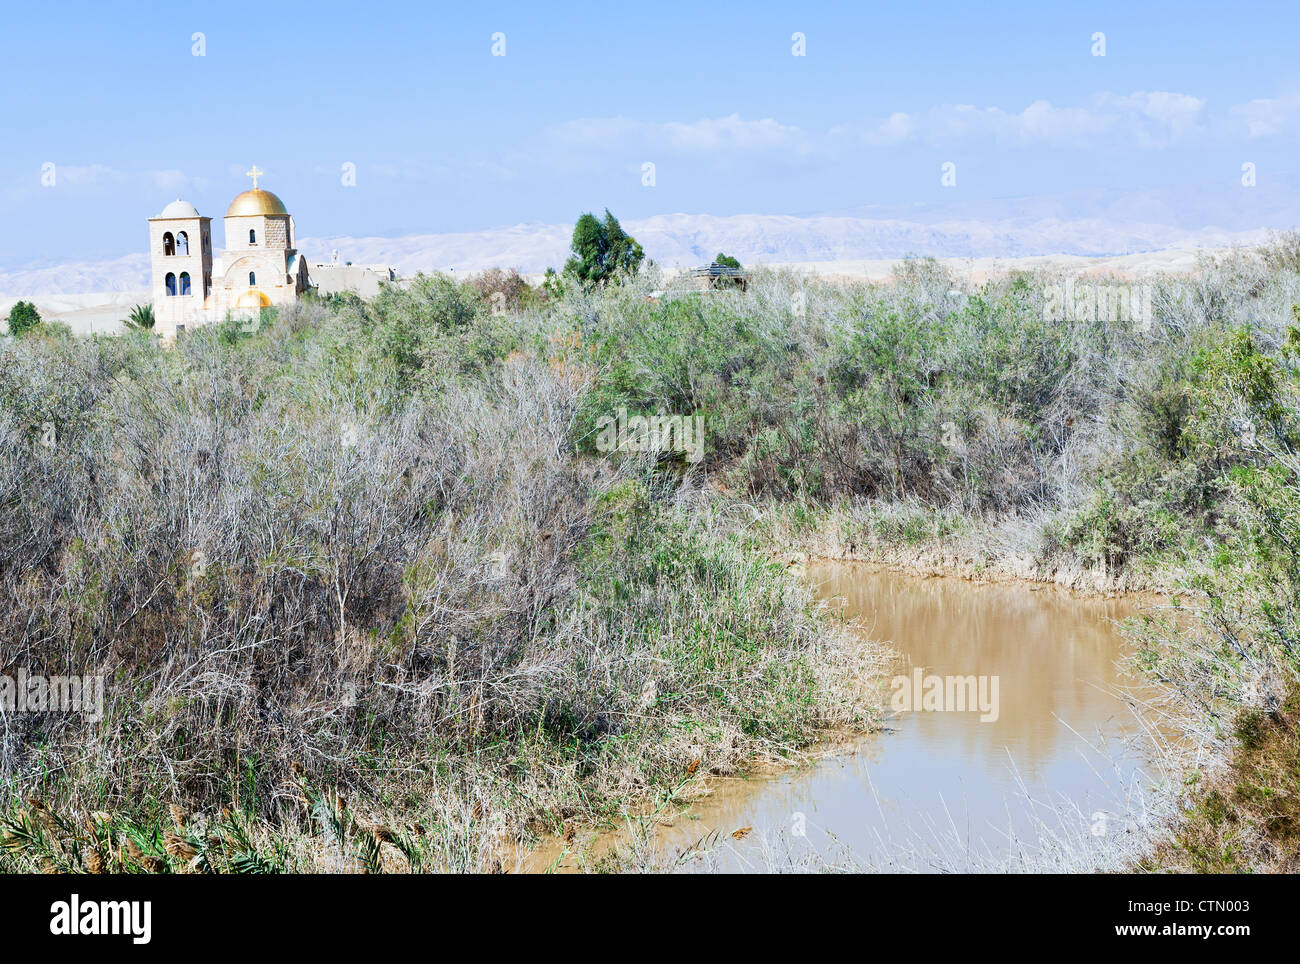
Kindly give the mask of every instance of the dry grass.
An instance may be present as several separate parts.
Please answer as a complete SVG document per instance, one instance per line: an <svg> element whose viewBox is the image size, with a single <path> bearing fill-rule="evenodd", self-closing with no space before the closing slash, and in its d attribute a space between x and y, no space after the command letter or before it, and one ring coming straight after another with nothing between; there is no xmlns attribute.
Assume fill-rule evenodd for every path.
<svg viewBox="0 0 1300 964"><path fill-rule="evenodd" d="M84 341L25 339L0 355L0 498L8 508L0 524L0 663L6 672L103 674L109 703L101 724L53 712L5 716L0 734L0 773L9 789L8 817L24 827L22 795L46 799L49 812L108 811L121 826L161 827L167 800L208 815L229 807L294 870L320 866L301 786L335 787L386 826L425 825L420 868L482 870L503 867L519 841L573 818L603 821L677 780L695 759L721 772L794 752L828 726L870 725L870 706L846 685L864 659L813 611L808 591L711 507L706 491L656 482L650 464L590 459L573 451L573 419L590 374L537 352L517 352L478 378L425 370L400 392L383 330L367 335L309 307L252 339L203 330L169 353L142 336ZM38 427L54 423L57 443L43 447ZM428 351L451 350L433 334Z"/></svg>
<svg viewBox="0 0 1300 964"><path fill-rule="evenodd" d="M817 613L796 574L771 561L778 544L828 536L875 551L979 545L992 562L1116 577L1194 571L1206 548L1249 523L1227 477L1269 461L1222 434L1208 445L1204 402L1219 389L1195 367L1237 327L1250 324L1265 355L1278 357L1300 285L1289 240L1205 265L1194 279L1157 278L1151 329L1101 322L1046 324L1042 299L1056 276L1011 277L971 291L931 262L910 263L891 286L838 285L760 270L748 292L647 301L653 271L617 290L543 298L507 276L510 315L499 315L476 287L428 278L367 303L346 297L302 305L251 337L228 325L197 330L169 352L141 333L80 341L33 333L0 349L0 672L104 674L110 704L101 724L49 712L0 719L0 771L9 826L45 839L2 858L8 868L52 860L71 870L136 830L142 855L167 861L171 802L219 827L206 867L234 870L234 826L247 828L253 850L284 870L352 866L360 821L334 833L304 788L345 795L366 826L422 826L408 868L497 870L540 832L558 832L575 820L609 824L676 791L694 760L715 774L794 754L831 727L870 727L873 707L856 684L873 660ZM706 416L707 456L698 467L670 455L612 459L594 451L594 420L618 408ZM1240 689L1215 691L1201 720L1218 753L1230 751ZM1253 680L1260 665L1223 659L1213 632L1187 664ZM105 836L74 829L82 811L112 813ZM1224 597L1246 613L1256 589L1240 586ZM1181 637L1160 644L1170 673ZM1266 689L1285 663L1270 656Z"/></svg>

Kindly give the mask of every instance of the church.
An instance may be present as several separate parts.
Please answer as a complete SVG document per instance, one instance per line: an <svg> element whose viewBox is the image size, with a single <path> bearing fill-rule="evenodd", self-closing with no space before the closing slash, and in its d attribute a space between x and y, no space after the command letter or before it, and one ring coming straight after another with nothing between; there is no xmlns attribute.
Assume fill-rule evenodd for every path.
<svg viewBox="0 0 1300 964"><path fill-rule="evenodd" d="M187 328L233 317L254 317L263 307L293 304L312 284L306 259L295 249L295 222L278 196L257 186L262 173L255 165L249 173L254 186L233 199L224 216L225 246L222 256L214 259L210 217L202 216L191 203L178 199L166 205L160 214L149 219L153 301L156 332L169 341Z"/></svg>

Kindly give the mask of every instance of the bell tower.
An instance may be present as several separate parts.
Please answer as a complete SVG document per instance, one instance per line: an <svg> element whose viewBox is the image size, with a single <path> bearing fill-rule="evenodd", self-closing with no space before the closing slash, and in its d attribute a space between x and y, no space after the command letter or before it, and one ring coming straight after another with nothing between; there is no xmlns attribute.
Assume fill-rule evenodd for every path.
<svg viewBox="0 0 1300 964"><path fill-rule="evenodd" d="M202 216L190 202L177 199L166 206L158 216L149 219L151 263L151 281L156 331L166 339L173 339L178 329L188 324L200 324L212 287L213 255L210 218Z"/></svg>

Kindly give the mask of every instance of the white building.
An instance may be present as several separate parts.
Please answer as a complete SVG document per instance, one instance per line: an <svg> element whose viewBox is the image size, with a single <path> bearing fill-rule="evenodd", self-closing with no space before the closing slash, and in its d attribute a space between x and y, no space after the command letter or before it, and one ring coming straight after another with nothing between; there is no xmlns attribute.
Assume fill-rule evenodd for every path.
<svg viewBox="0 0 1300 964"><path fill-rule="evenodd" d="M255 187L236 196L225 213L225 248L221 257L213 259L211 218L200 215L191 203L178 199L167 205L159 215L149 219L155 330L169 341L184 328L235 317L249 317L265 307L293 304L311 285L307 262L295 248L295 223L279 197L256 186L260 173L255 166L250 173Z"/></svg>

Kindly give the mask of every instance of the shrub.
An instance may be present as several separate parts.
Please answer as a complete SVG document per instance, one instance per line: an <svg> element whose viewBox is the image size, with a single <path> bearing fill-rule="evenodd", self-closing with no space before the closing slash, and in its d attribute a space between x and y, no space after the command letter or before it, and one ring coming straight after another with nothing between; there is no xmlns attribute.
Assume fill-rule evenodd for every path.
<svg viewBox="0 0 1300 964"><path fill-rule="evenodd" d="M519 312L527 309L539 307L545 300L546 292L533 289L514 268L506 272L496 267L475 275L470 281L490 310L498 314L506 311Z"/></svg>
<svg viewBox="0 0 1300 964"><path fill-rule="evenodd" d="M33 329L41 323L41 318L34 304L30 302L20 300L12 306L7 317L8 331L11 336L20 336Z"/></svg>

